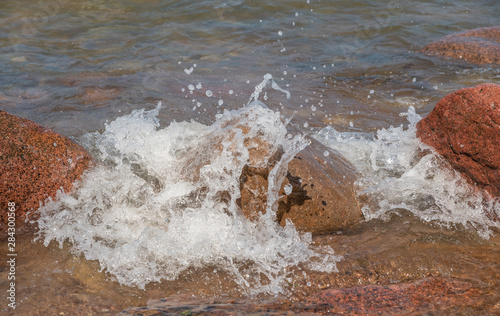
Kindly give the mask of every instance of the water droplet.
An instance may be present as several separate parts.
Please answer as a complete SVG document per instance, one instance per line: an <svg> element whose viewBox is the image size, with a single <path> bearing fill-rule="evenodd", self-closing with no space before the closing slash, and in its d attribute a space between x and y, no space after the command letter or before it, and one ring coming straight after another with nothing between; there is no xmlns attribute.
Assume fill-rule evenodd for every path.
<svg viewBox="0 0 500 316"><path fill-rule="evenodd" d="M206 96L209 97L210 97L214 94L213 93L211 90L207 90L206 92Z"/></svg>

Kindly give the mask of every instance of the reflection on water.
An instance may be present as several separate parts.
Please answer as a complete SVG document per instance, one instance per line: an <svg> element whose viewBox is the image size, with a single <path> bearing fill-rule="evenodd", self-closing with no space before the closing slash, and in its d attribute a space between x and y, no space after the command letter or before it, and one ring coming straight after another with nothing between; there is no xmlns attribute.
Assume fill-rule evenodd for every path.
<svg viewBox="0 0 500 316"><path fill-rule="evenodd" d="M500 2L495 0L459 1L452 3L400 0L349 1L285 0L261 2L239 0L169 1L150 0L104 1L47 0L43 2L4 0L0 4L0 108L50 127L67 136L79 137L87 133L104 130L105 123L138 109L152 109L159 100L166 106L158 115L163 127L174 121L197 121L204 124L213 124L217 113L243 106L265 73L271 73L279 85L292 93L289 101L283 94L265 90L260 98L272 110L293 118L290 125L302 132L315 133L329 124L340 132L370 132L407 123L399 114L412 105L418 114L426 115L441 97L459 88L486 82L500 83L500 68L481 68L456 62L447 62L421 55L417 51L427 43L453 32L499 24ZM457 225L446 228L422 222L412 214L403 212L386 222L373 220L332 235L314 237L315 244L328 246L345 258L338 263L339 272L327 274L301 268L287 284L290 297L298 299L318 288L398 282L429 276L448 276L470 281L485 291L476 311L492 308L499 295L499 239L497 231L489 240L480 239L474 230ZM88 314L114 313L133 305L144 305L148 299L179 293L213 296L243 296L232 277L214 266L188 270L175 280L147 285L145 291L120 285L104 272L99 272L99 264L71 254L68 243L62 250L52 243L48 248L25 237L19 239L18 292L19 314ZM2 260L0 285L6 284L6 265ZM1 243L2 254L7 245Z"/></svg>

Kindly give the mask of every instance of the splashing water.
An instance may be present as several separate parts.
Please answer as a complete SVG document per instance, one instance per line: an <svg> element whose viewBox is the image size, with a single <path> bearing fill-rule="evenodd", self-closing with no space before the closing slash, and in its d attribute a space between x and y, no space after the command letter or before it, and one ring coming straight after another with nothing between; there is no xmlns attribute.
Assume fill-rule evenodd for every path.
<svg viewBox="0 0 500 316"><path fill-rule="evenodd" d="M486 213L500 216L500 202L474 191L460 175L449 167L445 161L429 147L421 143L416 136L416 124L421 118L410 105L408 112L400 115L406 116L410 124L406 130L401 126L378 130L376 134L340 132L328 126L313 136L325 145L337 150L349 160L361 172L361 179L357 181L360 197L365 203L363 210L366 219L382 218L387 219L388 215L399 209L405 209L427 222L435 222L448 227L459 224L476 229L481 237L488 239L492 232L491 227L500 228L500 223L489 219ZM430 154L422 155L422 150L430 151Z"/></svg>
<svg viewBox="0 0 500 316"><path fill-rule="evenodd" d="M283 282L297 265L304 263L318 271L335 271L338 258L329 247L313 249L311 234L299 234L290 222L283 228L274 221L272 210L288 161L308 144L300 134L288 139L286 125L280 120L280 113L271 111L257 100L260 91L272 77L267 74L246 107L220 114L212 125L190 122L172 123L163 129L159 127L158 114L162 105L151 111L137 110L106 125L104 133L89 133L82 138L83 145L91 152L99 163L96 167L87 172L72 194L59 194L57 201L50 201L39 210L41 216L39 220L40 236L46 246L52 241L57 241L61 248L64 241L69 241L75 254L83 253L87 260L97 260L102 268L115 277L120 283L144 289L148 283L175 279L187 269L215 266L233 275L237 284L250 293L284 293ZM240 178L244 166L249 163L249 148L245 140L255 137L263 138L272 148L271 153L280 147L284 154L271 172L269 178L268 212L257 221L250 221L243 216L237 204L240 193Z"/></svg>

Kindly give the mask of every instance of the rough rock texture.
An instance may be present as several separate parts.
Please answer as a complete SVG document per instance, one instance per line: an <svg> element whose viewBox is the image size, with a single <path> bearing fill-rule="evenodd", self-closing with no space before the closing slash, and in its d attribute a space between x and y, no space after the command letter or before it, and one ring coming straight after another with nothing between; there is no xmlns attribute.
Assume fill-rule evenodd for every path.
<svg viewBox="0 0 500 316"><path fill-rule="evenodd" d="M29 120L17 117L0 110L0 237L4 236L7 229L7 204L13 201L16 205L16 233L21 232L26 218L31 219L34 211L38 209L40 204L50 197L54 198L58 190L63 189L67 193L71 188L73 182L81 176L84 170L88 168L91 162L91 158L85 150L67 138L41 126Z"/></svg>
<svg viewBox="0 0 500 316"><path fill-rule="evenodd" d="M468 180L495 196L500 197L500 85L492 84L484 84L473 87L465 88L448 95L438 102L429 115L417 124L417 136L425 143L431 146Z"/></svg>
<svg viewBox="0 0 500 316"><path fill-rule="evenodd" d="M452 314L474 314L474 309L468 310L467 307L476 304L479 291L469 283L449 278L428 278L412 282L387 285L372 285L338 289L328 289L320 291L306 298L303 303L293 303L284 301L260 300L232 300L228 299L214 300L172 297L156 301L148 301L148 307L131 308L124 311L119 315L171 315L175 314L196 315L316 315L320 314L335 315L416 315L439 313Z"/></svg>
<svg viewBox="0 0 500 316"><path fill-rule="evenodd" d="M481 28L468 31L461 33L446 36L439 40L428 44L421 51L428 55L459 59L476 64L489 64L500 65L500 27L495 27Z"/></svg>
<svg viewBox="0 0 500 316"><path fill-rule="evenodd" d="M288 172L280 191L280 196L284 196L280 200L277 214L280 225L285 225L287 219L291 220L299 230L315 233L330 232L359 222L363 216L354 187L356 176L354 168L339 154L327 149L317 141L312 139L311 144L295 156L288 166ZM293 189L291 194L286 195L283 188L290 184Z"/></svg>
<svg viewBox="0 0 500 316"><path fill-rule="evenodd" d="M395 315L415 313L427 313L447 310L451 307L466 306L474 302L473 297L477 295L479 291L473 288L471 284L452 279L440 278L426 278L415 282L386 285L371 285L359 287L336 289L330 289L318 292L305 299L304 306L305 311L311 308L318 312L317 308L322 306L324 312L348 314L364 314Z"/></svg>
<svg viewBox="0 0 500 316"><path fill-rule="evenodd" d="M317 141L311 139L311 144L296 155L288 165L288 171L279 192L281 197L278 203L277 218L278 222L284 226L289 219L299 230L310 232L314 234L330 232L359 222L363 217L360 206L358 204L353 184L356 179L355 170L339 154L329 150ZM268 176L276 161L280 159L281 155L278 151L270 158L268 167L246 167L240 179L241 199L240 204L246 217L253 219L260 213L266 213L268 182ZM262 151L259 156L253 156L254 162L263 155ZM287 195L285 191L286 186L292 192Z"/></svg>

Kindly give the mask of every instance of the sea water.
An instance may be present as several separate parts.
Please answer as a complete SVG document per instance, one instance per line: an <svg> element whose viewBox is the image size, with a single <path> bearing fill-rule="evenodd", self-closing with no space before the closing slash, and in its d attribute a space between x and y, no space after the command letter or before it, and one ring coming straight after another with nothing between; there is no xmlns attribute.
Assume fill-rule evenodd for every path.
<svg viewBox="0 0 500 316"><path fill-rule="evenodd" d="M96 166L87 172L71 194L60 193L55 201L50 201L40 208L39 233L47 247L51 241L57 241L61 247L68 240L75 255L83 254L87 260L97 260L102 268L122 284L144 288L149 283L175 279L188 269L212 266L233 276L237 284L248 293L284 293L283 285L297 267L306 263L311 270L335 272L337 261L342 259L328 247L313 247L310 233L299 233L289 221L284 228L275 222L277 195L289 160L309 144L302 136L289 134L281 114L271 110L258 100L268 82L274 90L289 93L278 86L270 74L266 74L262 82L256 86L246 106L219 114L211 126L195 122L172 122L162 129L157 116L162 109L161 103L153 110L135 110L107 124L104 131L85 134L80 141L97 159ZM482 238L489 238L493 227L500 228L500 223L492 221L487 214L500 215L500 203L475 190L443 161L437 154L417 140L415 124L421 119L412 106L403 114L409 122L406 128L402 126L379 130L375 133L339 132L328 126L312 136L343 155L361 174L356 186L366 220L386 218L402 209L409 211L426 222L433 222L451 228L459 224L476 231ZM262 138L271 148L266 160L279 148L285 153L269 174L267 196L267 212L254 222L244 217L236 201L240 198L240 179L244 166L250 162L248 139Z"/></svg>
<svg viewBox="0 0 500 316"><path fill-rule="evenodd" d="M39 209L40 217L38 224L45 246L55 239L62 246L64 241L69 241L75 254L84 253L86 260L97 260L101 267L123 284L144 288L148 283L175 279L186 269L212 265L231 274L239 285L251 293L265 292L278 294L283 291L282 284L293 268L303 263L318 271L335 271L338 258L330 248L313 249L310 234L299 234L290 221L284 228L278 225L273 215L276 210L279 191L289 160L309 143L300 135L290 136L279 112L269 109L257 99L269 80L273 89L289 93L274 82L268 73L257 87L246 106L238 110L224 111L211 126L193 122L171 122L166 128L159 128L158 114L161 109L161 103L153 110L136 110L106 125L104 132L83 135L82 144L96 157L97 165L85 174L73 193L63 194ZM267 212L254 222L244 217L236 201L240 198L240 179L244 166L249 164L249 146L245 140L258 137L270 145L269 156L279 149L283 151L282 159L269 172L267 202Z"/></svg>
<svg viewBox="0 0 500 316"><path fill-rule="evenodd" d="M96 165L74 186L77 190L46 206L39 224L45 229L38 242L19 239L19 314L43 309L47 314L96 312L94 306L127 308L137 296L145 301L187 289L197 294L275 293L288 290L296 294L321 284L311 279L300 286L312 273L309 268L329 271L325 287L397 282L434 275L449 276L489 285L494 300L498 297L498 226L483 214L498 212L498 205L476 193L434 153L423 155L414 131L415 122L430 112L438 100L454 90L486 82L500 83L500 69L429 57L418 52L425 44L452 33L498 24L499 0L460 1L361 1L277 0L272 2L203 0L157 1L50 0L37 2L6 0L0 2L0 107L10 113L33 120L79 142L96 157ZM299 134L308 134L344 155L360 172L357 187L366 222L324 237L297 233L291 224L282 229L266 218L248 223L234 206L236 175L248 149L241 147L241 133L226 134L214 131L230 118L246 122L254 134L261 130L274 146L284 146L291 156L304 145ZM269 72L277 85L291 93L289 100L285 94L263 86L258 102L247 108L248 99ZM276 171L276 182L269 193L275 193L286 158ZM222 290L213 285L223 278L235 281ZM286 123L299 133L290 138L283 136ZM162 280L163 290L155 293L156 280ZM219 144L215 153L207 149L214 143ZM215 232L208 223L220 225ZM62 250L56 246L66 239Z"/></svg>
<svg viewBox="0 0 500 316"><path fill-rule="evenodd" d="M361 174L361 178L356 183L359 195L365 204L362 208L366 220L377 218L389 218L390 214L402 209L409 211L426 222L436 222L449 228L459 224L476 230L483 238L487 238L493 233L490 228L500 228L500 222L492 220L500 215L500 202L472 186L440 156L430 147L422 143L416 136L416 124L422 117L416 113L414 107L410 106L407 112L401 113L409 122L407 127L400 126L381 129L375 133L339 132L331 127L326 127L314 135L316 139L333 149L337 150L353 164Z"/></svg>

